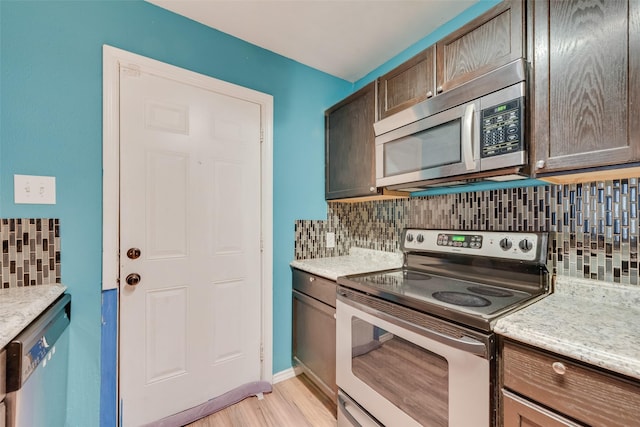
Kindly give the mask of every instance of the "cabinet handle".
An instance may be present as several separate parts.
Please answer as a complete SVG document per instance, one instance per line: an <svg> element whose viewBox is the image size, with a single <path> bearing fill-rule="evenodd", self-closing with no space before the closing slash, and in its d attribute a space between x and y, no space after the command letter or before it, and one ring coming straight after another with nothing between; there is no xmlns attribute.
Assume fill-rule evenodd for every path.
<svg viewBox="0 0 640 427"><path fill-rule="evenodd" d="M316 279L314 277L309 277L309 282L312 282Z"/></svg>
<svg viewBox="0 0 640 427"><path fill-rule="evenodd" d="M433 93L432 91L428 91L426 94L427 98L429 98L433 97Z"/></svg>
<svg viewBox="0 0 640 427"><path fill-rule="evenodd" d="M563 363L559 362L555 362L552 364L552 368L556 374L561 375L565 375L566 371L566 367Z"/></svg>
<svg viewBox="0 0 640 427"><path fill-rule="evenodd" d="M437 93L442 93L443 91L443 86L441 85L439 86L438 86L436 90L437 90Z"/></svg>
<svg viewBox="0 0 640 427"><path fill-rule="evenodd" d="M536 163L536 167L537 169L541 169L545 167L545 161L543 160L538 160Z"/></svg>
<svg viewBox="0 0 640 427"><path fill-rule="evenodd" d="M371 186L370 188L370 192L375 192L377 190L376 187Z"/></svg>

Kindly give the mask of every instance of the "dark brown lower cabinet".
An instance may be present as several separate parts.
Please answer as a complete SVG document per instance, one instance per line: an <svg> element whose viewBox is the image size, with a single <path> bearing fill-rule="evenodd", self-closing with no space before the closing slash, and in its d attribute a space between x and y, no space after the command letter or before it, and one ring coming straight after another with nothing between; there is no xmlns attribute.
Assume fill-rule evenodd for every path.
<svg viewBox="0 0 640 427"><path fill-rule="evenodd" d="M295 363L320 390L328 396L333 404L337 404L336 365L336 321L335 317L336 293L337 283L293 268L293 358Z"/></svg>
<svg viewBox="0 0 640 427"><path fill-rule="evenodd" d="M593 367L559 355L510 341L503 341L501 348L502 382L502 400L504 427L517 427L594 426L625 427L640 425L640 385L639 381Z"/></svg>
<svg viewBox="0 0 640 427"><path fill-rule="evenodd" d="M504 427L580 427L580 425L573 422L548 410L503 389Z"/></svg>

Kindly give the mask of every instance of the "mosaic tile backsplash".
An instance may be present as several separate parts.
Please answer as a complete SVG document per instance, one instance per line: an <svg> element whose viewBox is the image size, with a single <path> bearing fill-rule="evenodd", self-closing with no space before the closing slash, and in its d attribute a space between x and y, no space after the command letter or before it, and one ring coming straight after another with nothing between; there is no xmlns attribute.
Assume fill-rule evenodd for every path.
<svg viewBox="0 0 640 427"><path fill-rule="evenodd" d="M44 284L61 283L60 247L59 219L1 219L0 224L0 238L2 242L2 257L0 261L0 283L3 288L41 285Z"/></svg>
<svg viewBox="0 0 640 427"><path fill-rule="evenodd" d="M393 200L343 204L332 202L328 203L328 217L326 221L315 221L300 220L295 222L295 260L348 254L349 247L354 246L387 251L399 251L399 235L404 227L415 227L472 230L547 231L550 235L548 264L558 275L587 278L634 285L639 285L638 250L638 206L639 180L635 178L564 185L555 185L484 191ZM327 231L336 233L336 248L325 248L325 235Z"/></svg>

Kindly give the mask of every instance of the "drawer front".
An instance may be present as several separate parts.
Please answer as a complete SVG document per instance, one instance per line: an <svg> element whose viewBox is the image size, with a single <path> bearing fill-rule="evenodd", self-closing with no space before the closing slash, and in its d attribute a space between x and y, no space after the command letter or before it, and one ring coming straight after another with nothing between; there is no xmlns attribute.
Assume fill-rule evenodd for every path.
<svg viewBox="0 0 640 427"><path fill-rule="evenodd" d="M587 368L561 357L557 357L514 344L505 341L503 349L503 376L504 386L546 406L581 422L596 426L626 426L637 425L640 415L640 385Z"/></svg>
<svg viewBox="0 0 640 427"><path fill-rule="evenodd" d="M552 427L581 427L573 422L557 414L538 406L507 391L502 390L503 399L504 427L533 427L537 426Z"/></svg>
<svg viewBox="0 0 640 427"><path fill-rule="evenodd" d="M337 287L336 282L313 275L293 268L293 289L319 300L335 308L336 304L336 295Z"/></svg>

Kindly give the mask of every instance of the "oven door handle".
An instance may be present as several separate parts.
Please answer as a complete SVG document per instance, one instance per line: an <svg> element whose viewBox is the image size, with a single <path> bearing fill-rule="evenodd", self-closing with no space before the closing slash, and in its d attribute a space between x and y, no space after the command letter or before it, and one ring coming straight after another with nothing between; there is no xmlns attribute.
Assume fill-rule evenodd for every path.
<svg viewBox="0 0 640 427"><path fill-rule="evenodd" d="M488 352L486 344L473 338L469 337L457 338L437 332L409 322L398 317L388 314L352 300L342 292L338 291L338 300L371 315L387 321L397 326L417 333L425 337L457 349L477 355L486 358L488 357Z"/></svg>
<svg viewBox="0 0 640 427"><path fill-rule="evenodd" d="M364 413L357 406L351 399L345 397L340 393L338 393L338 403L340 412L346 417L350 424L354 427L384 427L373 419ZM351 407L355 409L361 419L357 420L356 418L350 410L349 407Z"/></svg>

